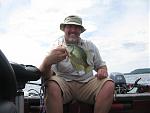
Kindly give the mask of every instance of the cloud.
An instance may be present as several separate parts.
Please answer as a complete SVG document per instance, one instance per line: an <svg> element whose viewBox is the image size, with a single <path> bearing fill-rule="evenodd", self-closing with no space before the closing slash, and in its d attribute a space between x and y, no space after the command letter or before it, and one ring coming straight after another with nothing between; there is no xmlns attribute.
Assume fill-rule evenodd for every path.
<svg viewBox="0 0 150 113"><path fill-rule="evenodd" d="M126 71L126 72L136 67L136 68L145 67L149 67L150 65L149 58L150 54L149 49L149 44L148 21L148 9L147 2L149 1L143 1L137 0L133 2L134 1L130 1L126 1L114 2L110 1L107 3L106 7L96 7L90 12L96 12L97 14L96 10L100 10L104 13L100 13L98 17L93 13L91 18L89 19L92 21L94 20L95 24L93 24L94 32L92 30L89 40L92 40L98 47L102 55L106 61L109 67L110 71L114 71L117 70L122 71ZM99 1L97 6L101 4Z"/></svg>
<svg viewBox="0 0 150 113"><path fill-rule="evenodd" d="M4 31L0 30L0 42L1 48L5 53L8 57L10 61L21 63L39 65L42 60L44 54L45 56L44 51L45 53L49 51L49 46L51 46L51 42L55 41L57 37L58 37L63 34L61 33L59 29L59 25L62 21L66 15L77 12L77 10L81 10L83 7L87 7L91 5L91 2L88 0L76 1L76 2L67 0L65 4L58 0L56 0L52 2L48 0L45 0L41 2L40 0L36 0L28 1L28 5L24 5L23 7L16 7L14 6L18 6L18 4L22 5L24 1L21 2L14 0L0 3L4 6L4 5L14 7L14 8L12 12L8 14L5 18L8 20L2 19L4 20L0 22L6 21L3 27L1 28L4 30L5 27L5 33ZM82 8L80 7L83 3L84 5ZM16 2L14 3L12 5L12 2Z"/></svg>
<svg viewBox="0 0 150 113"><path fill-rule="evenodd" d="M19 63L26 64L30 64L39 66L40 62L41 64L41 59L43 59L46 54L47 51L38 44L35 40L29 39L25 37L24 37L21 35L15 35L15 37L12 37L13 33L8 34L10 35L6 34L1 35L2 37L0 39L0 47L4 54L5 54L9 61Z"/></svg>

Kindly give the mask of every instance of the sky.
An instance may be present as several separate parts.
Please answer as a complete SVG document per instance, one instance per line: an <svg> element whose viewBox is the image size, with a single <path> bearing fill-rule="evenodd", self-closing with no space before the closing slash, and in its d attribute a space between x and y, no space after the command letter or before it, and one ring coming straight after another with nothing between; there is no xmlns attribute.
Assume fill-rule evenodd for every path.
<svg viewBox="0 0 150 113"><path fill-rule="evenodd" d="M100 52L101 56L106 63L108 67L108 72L118 72L127 73L132 71L138 68L150 68L150 50L149 21L150 23L149 15L150 15L148 6L150 5L149 0L0 0L0 48L3 52L10 62L15 62L21 64L33 65L38 67L47 53L50 49L57 38L64 34L59 28L59 24L63 22L64 18L70 15L77 15L83 18L83 25L87 30L81 34L81 38L89 40L96 44Z"/></svg>

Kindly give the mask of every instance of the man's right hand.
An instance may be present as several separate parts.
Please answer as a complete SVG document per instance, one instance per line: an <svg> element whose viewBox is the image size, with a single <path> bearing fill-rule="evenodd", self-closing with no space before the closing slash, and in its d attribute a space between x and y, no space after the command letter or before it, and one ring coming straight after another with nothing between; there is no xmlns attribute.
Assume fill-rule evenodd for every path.
<svg viewBox="0 0 150 113"><path fill-rule="evenodd" d="M65 48L61 47L56 47L58 48L53 49L47 56L46 58L48 62L47 63L49 62L49 65L55 64L65 59L68 55L68 54Z"/></svg>
<svg viewBox="0 0 150 113"><path fill-rule="evenodd" d="M51 65L54 64L55 64L65 59L68 55L68 54L65 48L63 47L58 47L54 49L50 52L48 54L44 59L42 63L39 68L41 72L43 72L47 74L50 74L51 69Z"/></svg>

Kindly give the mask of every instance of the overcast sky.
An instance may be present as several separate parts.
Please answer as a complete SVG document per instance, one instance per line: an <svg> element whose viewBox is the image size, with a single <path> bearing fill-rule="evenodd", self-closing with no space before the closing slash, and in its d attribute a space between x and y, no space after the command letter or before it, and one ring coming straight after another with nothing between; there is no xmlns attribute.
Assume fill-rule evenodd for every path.
<svg viewBox="0 0 150 113"><path fill-rule="evenodd" d="M87 30L81 36L82 38L90 40L98 47L103 60L105 60L107 64L109 72L129 72L135 69L140 68L145 68L150 67L150 50L149 23L149 10L148 6L150 5L149 0L0 0L0 48L4 53L7 57L9 61L18 63L29 64L39 66L43 59L45 55L49 50L55 40L63 34L63 33L59 28L60 23L62 23L65 17L69 15L77 15L83 17L83 24Z"/></svg>

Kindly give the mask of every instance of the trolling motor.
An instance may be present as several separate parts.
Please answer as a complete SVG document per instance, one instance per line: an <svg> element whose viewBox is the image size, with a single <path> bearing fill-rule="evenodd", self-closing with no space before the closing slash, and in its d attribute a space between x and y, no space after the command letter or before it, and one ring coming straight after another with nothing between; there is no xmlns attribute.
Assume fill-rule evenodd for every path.
<svg viewBox="0 0 150 113"><path fill-rule="evenodd" d="M15 63L11 63L11 65L15 73L17 81L17 92L16 101L15 99L16 103L17 109L19 113L24 113L24 94L23 89L25 88L25 84L29 81L38 81L36 80L40 79L41 75L41 73L37 67L30 65L19 64Z"/></svg>
<svg viewBox="0 0 150 113"><path fill-rule="evenodd" d="M29 81L38 81L36 80L40 79L41 75L41 73L38 68L32 65L27 65L15 63L10 63L12 67L14 70L16 76L17 82L17 88L18 90L23 89L25 88L25 84Z"/></svg>
<svg viewBox="0 0 150 113"><path fill-rule="evenodd" d="M40 70L36 67L31 65L26 65L14 63L9 63L9 62L6 57L0 49L0 113L4 113L2 112L9 113L24 113L24 94L23 89L25 88L25 84L29 81L35 81L41 78L41 74ZM13 102L13 101L15 101L15 106ZM10 107L10 111L9 109ZM9 103L6 103L7 102ZM15 112L12 112L13 111Z"/></svg>

